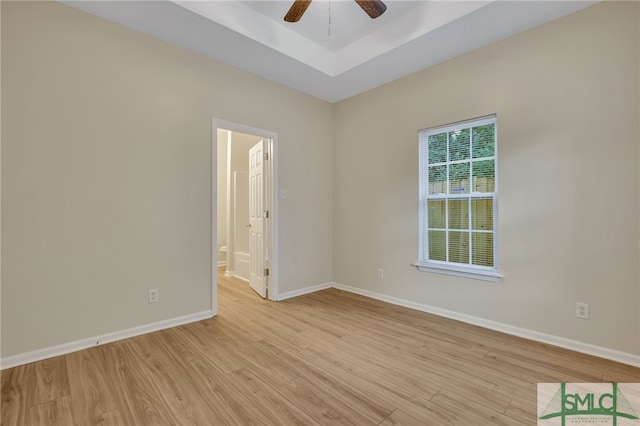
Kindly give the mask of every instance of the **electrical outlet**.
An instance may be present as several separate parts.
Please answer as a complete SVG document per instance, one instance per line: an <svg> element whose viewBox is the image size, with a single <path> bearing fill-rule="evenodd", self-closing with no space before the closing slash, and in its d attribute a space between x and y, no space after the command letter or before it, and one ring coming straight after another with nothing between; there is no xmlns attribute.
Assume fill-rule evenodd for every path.
<svg viewBox="0 0 640 426"><path fill-rule="evenodd" d="M384 278L384 273L383 269L378 269L377 275L379 280Z"/></svg>
<svg viewBox="0 0 640 426"><path fill-rule="evenodd" d="M156 303L159 301L159 290L157 289L149 289L148 292L148 302L149 304Z"/></svg>
<svg viewBox="0 0 640 426"><path fill-rule="evenodd" d="M576 317L583 319L589 319L589 305L588 303L576 302Z"/></svg>

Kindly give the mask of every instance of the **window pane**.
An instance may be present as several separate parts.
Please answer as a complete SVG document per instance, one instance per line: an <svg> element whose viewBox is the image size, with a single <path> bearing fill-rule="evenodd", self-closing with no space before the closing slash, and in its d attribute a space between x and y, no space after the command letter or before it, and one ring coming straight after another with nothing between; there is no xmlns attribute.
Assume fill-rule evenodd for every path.
<svg viewBox="0 0 640 426"><path fill-rule="evenodd" d="M428 228L445 228L445 200L428 200Z"/></svg>
<svg viewBox="0 0 640 426"><path fill-rule="evenodd" d="M472 227L475 230L493 230L493 199L486 199L474 199L471 201Z"/></svg>
<svg viewBox="0 0 640 426"><path fill-rule="evenodd" d="M469 232L449 231L449 262L464 263L469 263Z"/></svg>
<svg viewBox="0 0 640 426"><path fill-rule="evenodd" d="M494 151L495 142L495 123L485 125L472 128L473 140L473 146L472 150L473 158L489 157L494 156L495 150Z"/></svg>
<svg viewBox="0 0 640 426"><path fill-rule="evenodd" d="M469 202L468 198L463 200L449 200L449 223L448 225L450 229L469 229L469 220L468 216L469 212Z"/></svg>
<svg viewBox="0 0 640 426"><path fill-rule="evenodd" d="M474 265L494 267L493 250L493 233L486 233L472 232L472 262Z"/></svg>
<svg viewBox="0 0 640 426"><path fill-rule="evenodd" d="M470 129L466 128L449 132L449 157L448 161L466 160L470 159Z"/></svg>
<svg viewBox="0 0 640 426"><path fill-rule="evenodd" d="M454 194L469 193L469 183L470 163L459 163L450 165L449 174L450 194Z"/></svg>
<svg viewBox="0 0 640 426"><path fill-rule="evenodd" d="M447 133L444 133L435 135L429 135L428 140L429 164L440 163L447 161L446 160Z"/></svg>
<svg viewBox="0 0 640 426"><path fill-rule="evenodd" d="M435 260L446 261L446 238L445 231L429 231L429 260Z"/></svg>
<svg viewBox="0 0 640 426"><path fill-rule="evenodd" d="M442 194L446 193L446 164L441 166L432 166L428 168L429 189L428 190L430 195L433 194Z"/></svg>
<svg viewBox="0 0 640 426"><path fill-rule="evenodd" d="M472 165L473 183L473 191L478 192L495 192L495 160L490 160L474 161Z"/></svg>

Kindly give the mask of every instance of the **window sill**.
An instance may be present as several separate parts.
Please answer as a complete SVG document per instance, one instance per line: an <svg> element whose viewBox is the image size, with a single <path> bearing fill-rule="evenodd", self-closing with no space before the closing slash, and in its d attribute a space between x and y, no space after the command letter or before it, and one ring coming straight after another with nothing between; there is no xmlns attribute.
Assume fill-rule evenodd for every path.
<svg viewBox="0 0 640 426"><path fill-rule="evenodd" d="M503 276L493 269L486 268L488 269L460 266L429 263L416 263L411 266L415 266L419 270L423 272L429 272L455 276L480 280L486 281L497 282Z"/></svg>

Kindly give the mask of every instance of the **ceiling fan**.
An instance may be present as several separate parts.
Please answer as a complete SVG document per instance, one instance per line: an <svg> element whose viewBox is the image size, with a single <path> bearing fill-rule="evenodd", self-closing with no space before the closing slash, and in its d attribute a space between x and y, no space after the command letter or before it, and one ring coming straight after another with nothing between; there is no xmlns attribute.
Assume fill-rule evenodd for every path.
<svg viewBox="0 0 640 426"><path fill-rule="evenodd" d="M375 19L382 15L387 9L386 5L380 0L353 0L373 19ZM310 4L312 0L294 0L294 2L283 19L287 22L298 22Z"/></svg>

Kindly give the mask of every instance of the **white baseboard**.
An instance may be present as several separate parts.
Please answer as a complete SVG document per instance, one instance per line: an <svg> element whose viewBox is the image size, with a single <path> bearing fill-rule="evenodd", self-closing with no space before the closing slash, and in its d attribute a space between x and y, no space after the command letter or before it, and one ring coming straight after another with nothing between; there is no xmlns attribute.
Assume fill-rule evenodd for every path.
<svg viewBox="0 0 640 426"><path fill-rule="evenodd" d="M283 293L276 299L280 301L330 288L334 288L385 302L452 319L536 341L615 361L634 366L640 367L640 356L531 330L513 326L506 324L410 301L355 287L337 283L325 283ZM17 366L73 352L91 347L193 322L213 317L212 310L201 312L157 322L116 332L110 333L7 357L0 358L0 370Z"/></svg>
<svg viewBox="0 0 640 426"><path fill-rule="evenodd" d="M320 284L313 286L308 287L279 294L276 300L281 301L291 298L307 294L326 289L334 287L334 283L323 283L325 284Z"/></svg>
<svg viewBox="0 0 640 426"><path fill-rule="evenodd" d="M565 338L502 323L473 316L443 309L424 304L414 302L355 287L333 282L332 287L341 290L397 305L475 325L512 335L572 350L634 366L640 367L640 356Z"/></svg>
<svg viewBox="0 0 640 426"><path fill-rule="evenodd" d="M88 348L144 334L177 326L210 318L213 316L211 310L201 312L156 322L128 329L105 334L58 345L25 353L2 358L0 360L0 370L1 370L49 358L66 354Z"/></svg>

